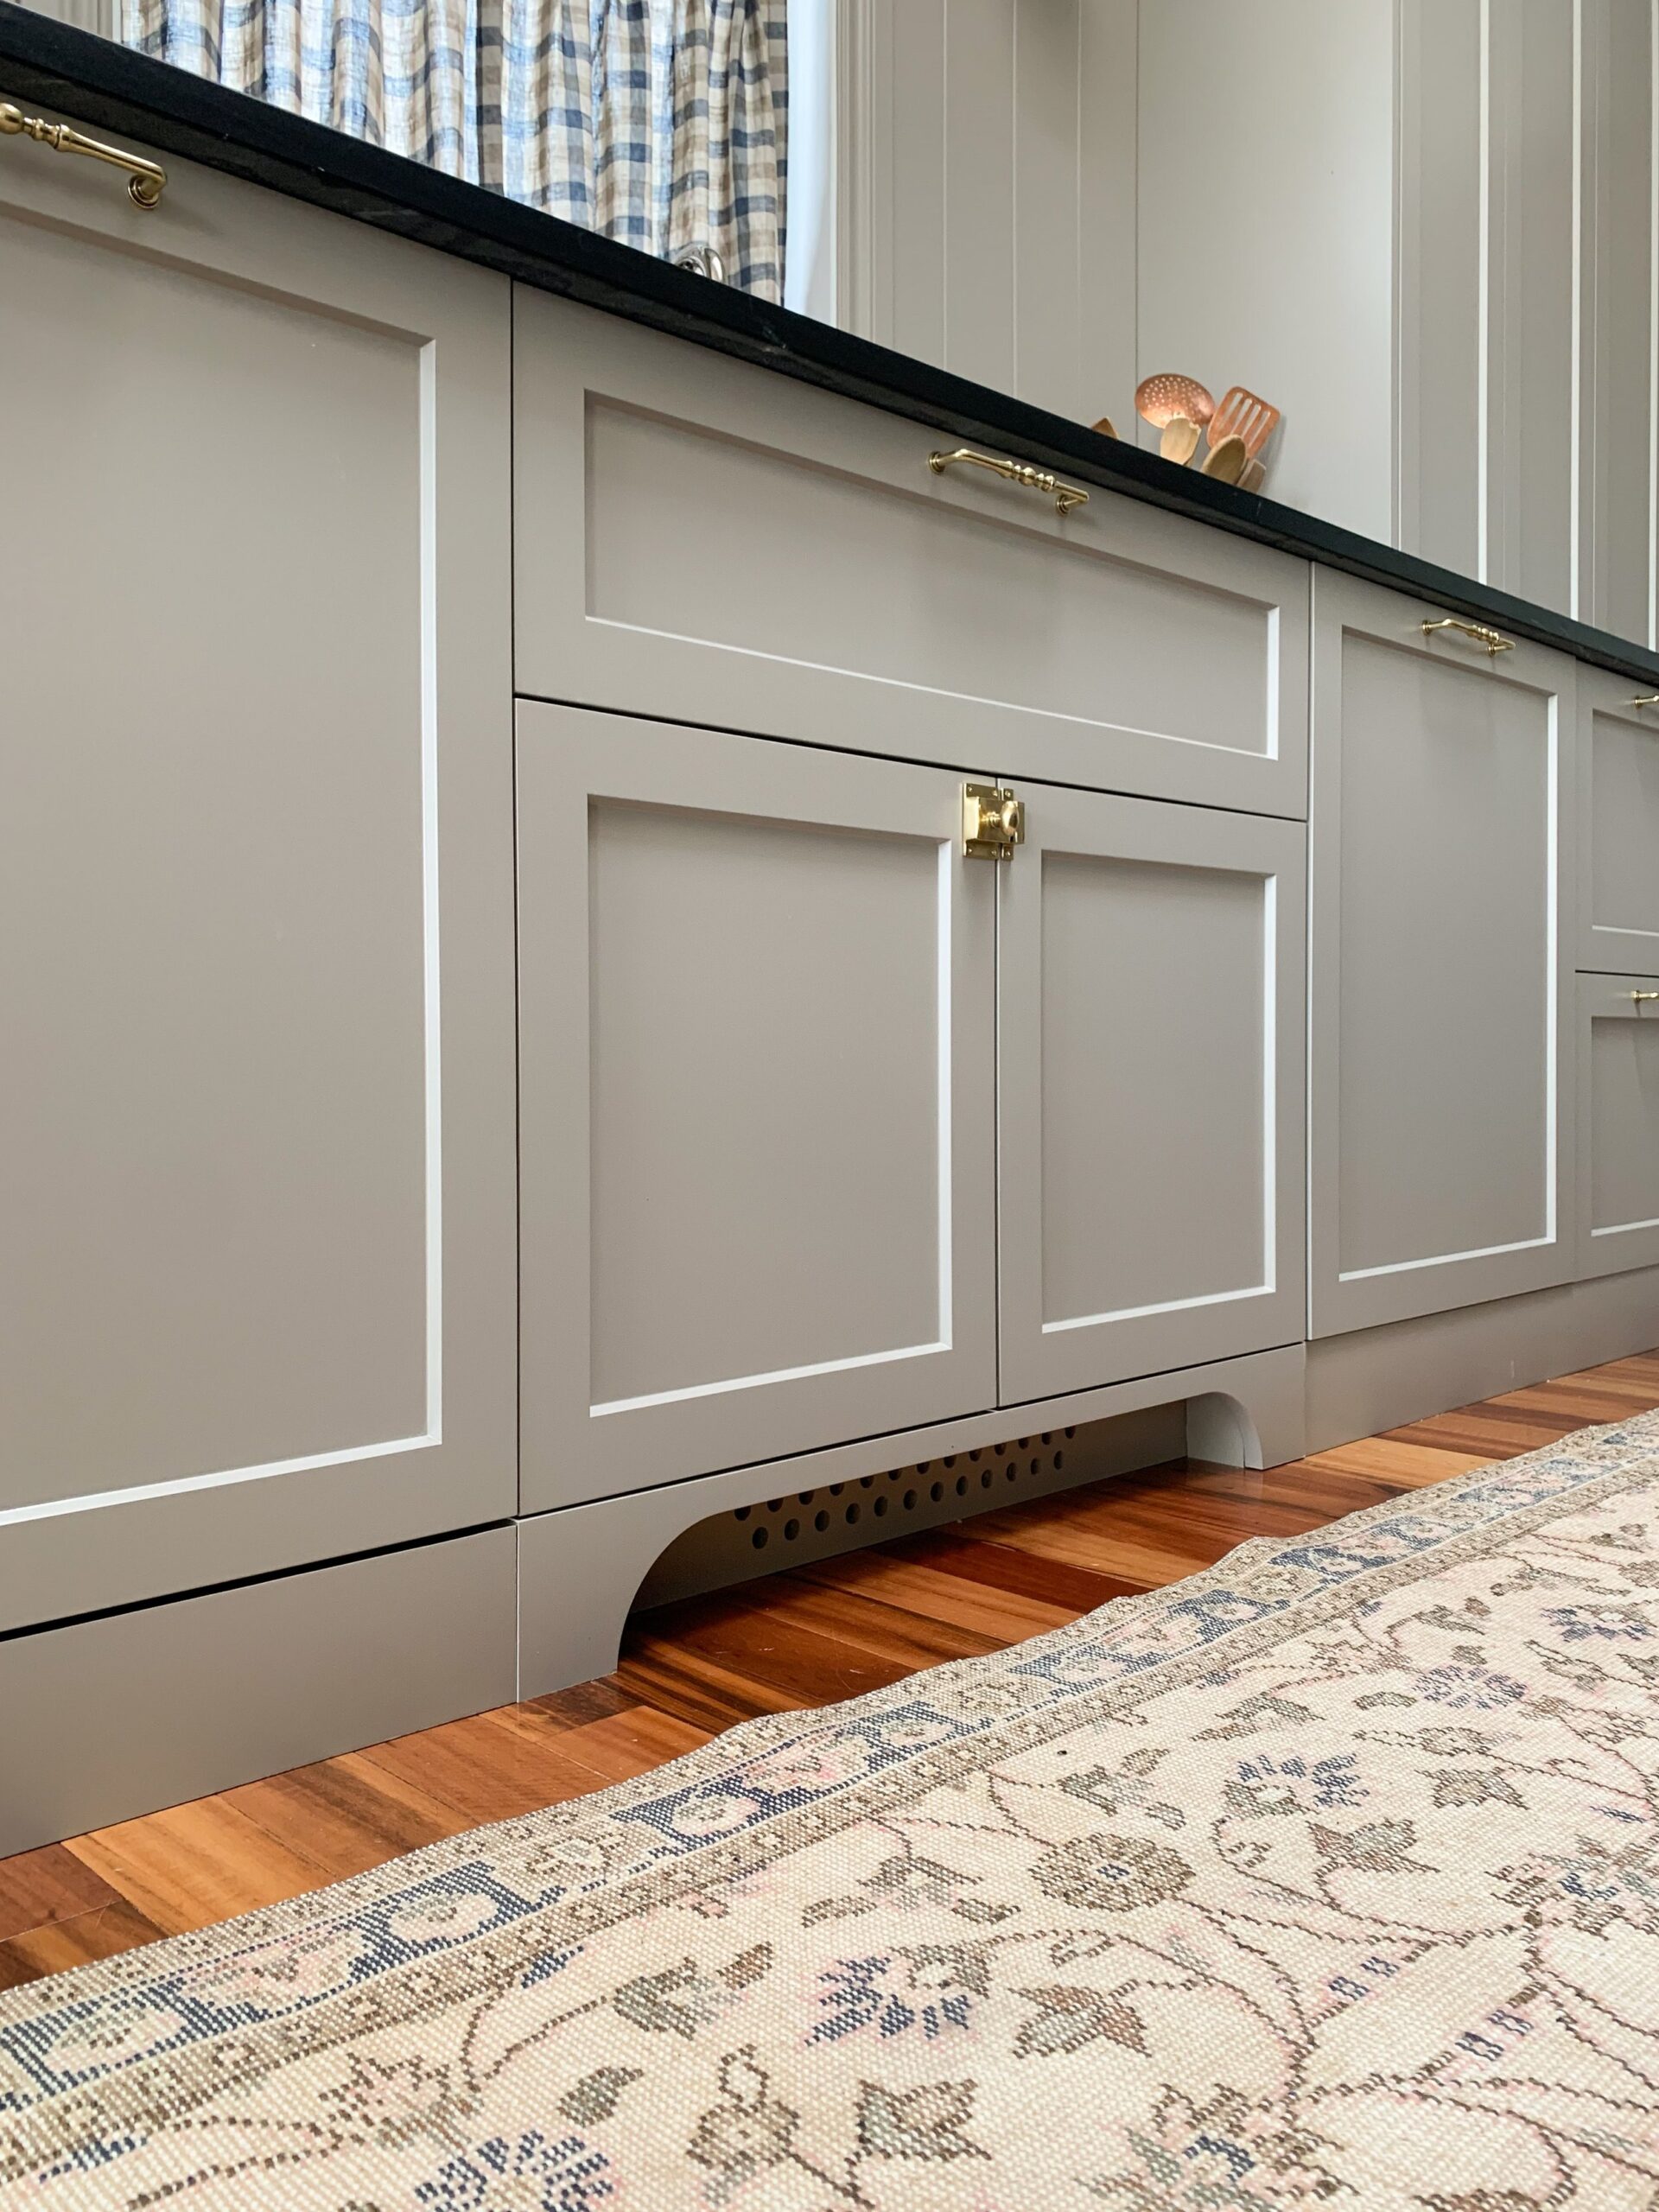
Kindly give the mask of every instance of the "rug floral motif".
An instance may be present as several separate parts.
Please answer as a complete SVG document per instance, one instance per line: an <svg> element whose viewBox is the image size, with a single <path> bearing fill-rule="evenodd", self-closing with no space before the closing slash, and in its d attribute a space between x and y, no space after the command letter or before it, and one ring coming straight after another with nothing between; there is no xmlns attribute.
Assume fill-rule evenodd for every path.
<svg viewBox="0 0 1659 2212"><path fill-rule="evenodd" d="M1367 1511L1295 1541L1253 1541L1205 1573L996 1656L936 1669L839 1708L765 1718L625 1787L448 1841L308 1897L0 1998L0 2206L382 2212L1277 2212L1316 2206L1457 2212L1655 2212L1659 2206L1659 1415L1643 1416Z"/></svg>

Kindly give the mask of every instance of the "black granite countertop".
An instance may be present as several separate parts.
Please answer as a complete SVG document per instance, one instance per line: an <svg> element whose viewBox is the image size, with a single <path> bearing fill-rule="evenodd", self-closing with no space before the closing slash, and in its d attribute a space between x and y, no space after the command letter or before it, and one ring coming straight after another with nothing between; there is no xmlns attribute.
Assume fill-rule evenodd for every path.
<svg viewBox="0 0 1659 2212"><path fill-rule="evenodd" d="M1424 599L1659 688L1659 654L1259 495L1243 493L1022 401L697 276L491 192L199 79L21 6L0 0L0 98L197 162L596 308L906 416L958 439L976 442Z"/></svg>

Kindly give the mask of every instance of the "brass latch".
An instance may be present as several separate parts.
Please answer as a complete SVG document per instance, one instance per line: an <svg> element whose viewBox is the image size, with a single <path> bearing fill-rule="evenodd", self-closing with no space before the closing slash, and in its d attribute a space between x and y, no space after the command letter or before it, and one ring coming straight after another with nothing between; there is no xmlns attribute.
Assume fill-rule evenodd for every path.
<svg viewBox="0 0 1659 2212"><path fill-rule="evenodd" d="M995 785L970 783L964 785L963 795L963 839L965 856L1010 861L1016 848L1026 841L1024 803L1010 790Z"/></svg>

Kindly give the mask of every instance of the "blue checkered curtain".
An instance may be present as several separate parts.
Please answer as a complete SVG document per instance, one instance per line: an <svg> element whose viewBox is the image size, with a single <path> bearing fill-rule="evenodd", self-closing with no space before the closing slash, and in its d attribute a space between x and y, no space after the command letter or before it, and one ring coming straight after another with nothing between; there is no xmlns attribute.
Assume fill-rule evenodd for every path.
<svg viewBox="0 0 1659 2212"><path fill-rule="evenodd" d="M729 282L772 300L782 300L785 262L787 91L785 0L122 0L123 39L141 51L668 258L713 249Z"/></svg>

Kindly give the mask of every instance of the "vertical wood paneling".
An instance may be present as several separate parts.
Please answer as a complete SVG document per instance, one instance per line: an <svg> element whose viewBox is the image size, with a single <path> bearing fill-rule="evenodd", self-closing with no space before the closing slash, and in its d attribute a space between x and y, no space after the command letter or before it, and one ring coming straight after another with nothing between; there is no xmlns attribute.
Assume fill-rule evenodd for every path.
<svg viewBox="0 0 1659 2212"><path fill-rule="evenodd" d="M1137 380L1135 324L1138 201L1138 0L1082 0L1080 54L1079 234L1080 343L1079 385L1075 412L1087 421L1108 413L1123 436L1133 435L1133 395Z"/></svg>
<svg viewBox="0 0 1659 2212"><path fill-rule="evenodd" d="M1397 398L1399 448L1398 537L1402 546L1463 574L1477 574L1480 560L1482 309L1482 0L1400 0L1397 105Z"/></svg>
<svg viewBox="0 0 1659 2212"><path fill-rule="evenodd" d="M1572 606L1573 578L1576 278L1576 8L1557 0L1504 0L1489 10L1489 137L1487 580L1563 612Z"/></svg>
<svg viewBox="0 0 1659 2212"><path fill-rule="evenodd" d="M887 131L890 250L885 328L872 333L882 341L923 360L943 365L945 356L944 243L947 216L945 192L945 48L947 0L898 0L883 9L890 42L885 97L889 118Z"/></svg>
<svg viewBox="0 0 1659 2212"><path fill-rule="evenodd" d="M1652 0L1582 0L1580 148L1580 274L1577 614L1586 620L1631 639L1647 639L1652 620L1654 206L1652 106L1654 53Z"/></svg>
<svg viewBox="0 0 1659 2212"><path fill-rule="evenodd" d="M1015 391L1022 399L1069 416L1077 406L1080 331L1078 191L1080 0L1023 0L1016 22L1014 188L1015 263Z"/></svg>
<svg viewBox="0 0 1659 2212"><path fill-rule="evenodd" d="M1014 195L1015 25L1017 0L948 0L944 49L944 362L948 368L1001 390L1013 390L1015 379Z"/></svg>

